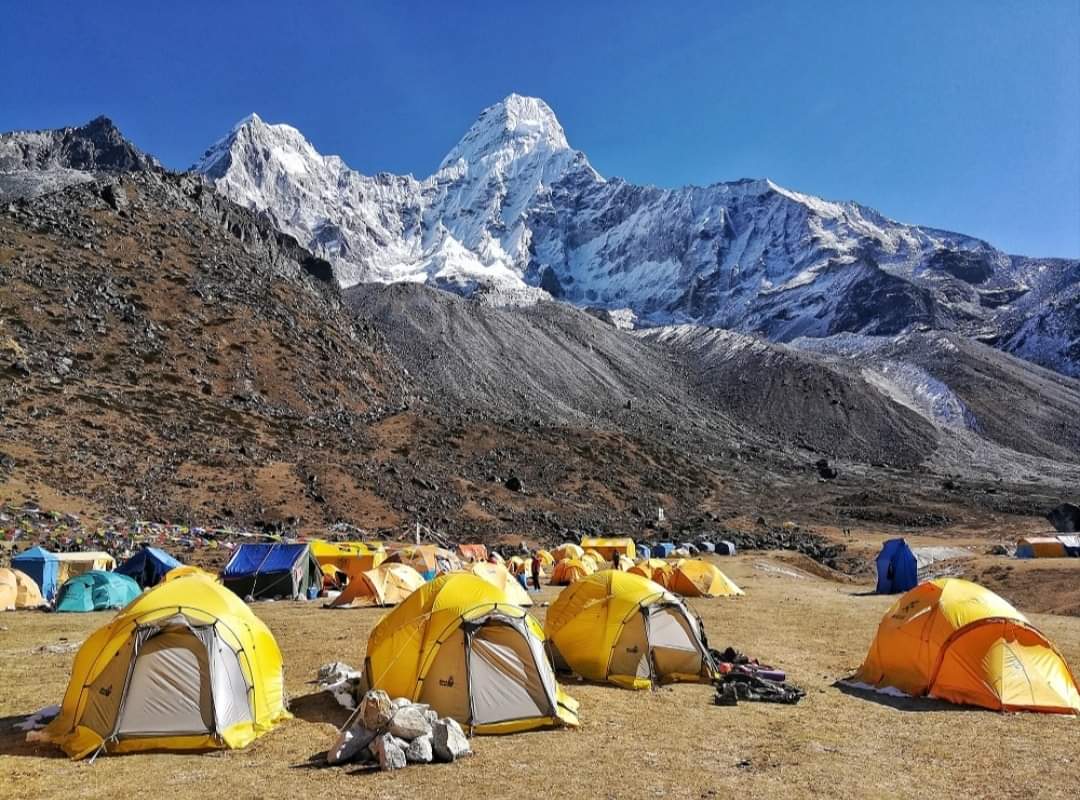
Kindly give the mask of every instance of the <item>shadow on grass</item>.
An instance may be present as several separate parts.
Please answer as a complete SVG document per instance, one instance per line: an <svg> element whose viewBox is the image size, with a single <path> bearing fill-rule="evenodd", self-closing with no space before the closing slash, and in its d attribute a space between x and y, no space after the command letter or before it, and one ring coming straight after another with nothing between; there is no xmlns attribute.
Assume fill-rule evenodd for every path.
<svg viewBox="0 0 1080 800"><path fill-rule="evenodd" d="M897 696L851 685L840 680L833 683L832 686L847 695L870 701L897 710L907 712L936 712L947 711L957 713L980 713L988 710L972 706L959 705L947 701L926 697Z"/></svg>
<svg viewBox="0 0 1080 800"><path fill-rule="evenodd" d="M4 717L0 717L0 755L9 756L54 759L63 759L67 758L66 754L56 746L48 743L32 742L26 742L26 732L14 727L17 723L21 723L35 712L31 712L27 714Z"/></svg>
<svg viewBox="0 0 1080 800"><path fill-rule="evenodd" d="M289 711L297 718L307 722L331 724L338 729L346 723L352 712L338 704L330 693L318 691L290 700Z"/></svg>

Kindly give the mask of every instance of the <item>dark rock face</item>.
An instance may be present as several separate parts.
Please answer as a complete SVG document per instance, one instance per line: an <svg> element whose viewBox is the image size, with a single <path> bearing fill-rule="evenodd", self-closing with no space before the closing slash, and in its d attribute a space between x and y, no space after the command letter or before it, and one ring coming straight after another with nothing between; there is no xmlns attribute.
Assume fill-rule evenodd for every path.
<svg viewBox="0 0 1080 800"><path fill-rule="evenodd" d="M985 252L973 252L954 250L939 250L928 259L927 268L944 272L967 283L976 285L983 283L993 276L995 266Z"/></svg>
<svg viewBox="0 0 1080 800"><path fill-rule="evenodd" d="M1071 533L1080 532L1080 506L1070 503L1063 503L1046 515L1047 518L1059 533Z"/></svg>
<svg viewBox="0 0 1080 800"><path fill-rule="evenodd" d="M0 173L21 170L42 170L50 168L63 168L89 172L111 172L116 173L160 169L158 162L138 149L124 137L111 120L103 115L82 126L39 132L13 132L0 135Z"/></svg>

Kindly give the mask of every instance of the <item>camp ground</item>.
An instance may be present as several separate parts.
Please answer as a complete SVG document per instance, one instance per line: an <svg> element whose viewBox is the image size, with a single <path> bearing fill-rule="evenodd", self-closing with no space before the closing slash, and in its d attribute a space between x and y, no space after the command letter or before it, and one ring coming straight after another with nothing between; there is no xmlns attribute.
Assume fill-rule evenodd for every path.
<svg viewBox="0 0 1080 800"><path fill-rule="evenodd" d="M48 757L52 752L92 761L95 786L121 787L181 770L190 777L173 792L183 799L221 791L245 797L253 770L277 792L303 792L314 774L326 795L363 791L390 797L456 793L481 784L484 797L520 796L519 785L550 785L552 751L562 763L591 763L592 769L559 771L560 791L571 797L604 796L616 779L629 796L818 796L821 784L854 797L947 795L959 778L975 797L1009 790L1005 776L989 768L979 739L998 742L993 761L1022 759L1037 742L1041 781L1064 788L1073 774L1068 760L1080 742L1080 701L1072 671L1080 660L1079 618L1024 612L985 586L942 577L902 592L914 556L928 562L928 543L917 538L864 544L870 571L858 581L821 570L793 555L749 552L720 557L701 548L697 557L640 558L625 571L567 546L544 580L541 591L520 593L511 571L529 560L506 551L503 565L489 558L426 578L399 558L349 576L344 591L330 602L354 609L338 612L306 600L318 589L314 548L300 544L239 545L219 576L193 565L171 569L148 591L118 572L91 571L69 580L92 605L94 592L114 604L111 610L48 614L24 609L0 616L0 681L13 688L0 702L0 714L19 720L49 704L61 705L61 715L27 742L25 731L0 727L0 770L16 763L33 796L61 796L60 783L78 782L73 761ZM408 768L390 775L317 765L350 713L310 682L321 667L337 660L354 665L369 683L395 696L433 704L473 734L473 756L438 769ZM808 693L796 706L742 701L733 706L716 706L712 684L723 663L714 660L729 646L768 660ZM933 620L928 662L905 646L911 625ZM948 740L955 760L948 771L931 768L941 758L932 747L904 744ZM655 768L611 771L609 763L638 761L649 753ZM1028 569L1073 560L1006 560ZM509 788L490 778L515 763ZM137 711L150 705L166 714L168 723ZM7 655L42 648L31 660ZM247 664L252 651L270 663ZM107 698L92 690L113 687Z"/></svg>

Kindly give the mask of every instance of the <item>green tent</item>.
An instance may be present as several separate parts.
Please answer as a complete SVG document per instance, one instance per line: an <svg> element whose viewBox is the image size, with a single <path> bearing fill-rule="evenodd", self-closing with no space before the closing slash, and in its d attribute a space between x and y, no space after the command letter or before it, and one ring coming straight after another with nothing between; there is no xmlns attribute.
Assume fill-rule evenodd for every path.
<svg viewBox="0 0 1080 800"><path fill-rule="evenodd" d="M86 612L109 609L117 609L125 607L140 594L141 590L137 582L130 577L112 572L93 570L71 578L63 584L58 593L55 608L59 612Z"/></svg>

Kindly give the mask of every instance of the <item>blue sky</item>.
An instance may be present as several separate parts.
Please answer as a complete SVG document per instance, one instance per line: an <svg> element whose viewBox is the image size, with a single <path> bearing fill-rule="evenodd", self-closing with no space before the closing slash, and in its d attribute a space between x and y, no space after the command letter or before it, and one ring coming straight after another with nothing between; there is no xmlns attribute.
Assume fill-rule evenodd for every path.
<svg viewBox="0 0 1080 800"><path fill-rule="evenodd" d="M861 201L894 218L975 234L1012 253L1080 257L1080 2L691 2L548 2L386 3L206 2L9 3L0 32L0 129L57 127L108 113L135 142L174 168L185 167L248 112L295 125L324 153L337 153L359 170L429 174L483 108L513 91L543 97L555 109L571 140L603 174L666 186L760 177L831 199Z"/></svg>

